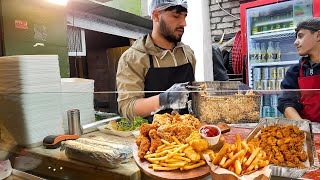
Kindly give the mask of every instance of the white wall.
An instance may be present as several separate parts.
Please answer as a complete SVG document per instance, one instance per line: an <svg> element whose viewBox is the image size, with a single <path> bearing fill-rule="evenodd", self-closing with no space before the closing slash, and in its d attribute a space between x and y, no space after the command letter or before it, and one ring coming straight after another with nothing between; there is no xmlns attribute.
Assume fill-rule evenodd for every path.
<svg viewBox="0 0 320 180"><path fill-rule="evenodd" d="M197 81L213 81L213 71L212 52L211 45L212 43L211 38L210 21L209 8L210 0L188 0L188 6L187 27L185 28L185 32L182 39L183 42L188 45L194 50L197 61L195 77Z"/></svg>

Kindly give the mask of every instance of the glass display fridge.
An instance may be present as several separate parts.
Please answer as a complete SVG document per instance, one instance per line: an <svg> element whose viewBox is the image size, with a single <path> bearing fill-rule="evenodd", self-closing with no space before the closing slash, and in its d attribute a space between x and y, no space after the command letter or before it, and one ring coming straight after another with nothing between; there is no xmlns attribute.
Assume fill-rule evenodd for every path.
<svg viewBox="0 0 320 180"><path fill-rule="evenodd" d="M295 29L298 23L313 16L316 17L320 17L320 0L292 0L288 1L280 0L258 0L240 4L240 15L242 38L242 55L245 60L246 76L247 84L252 88L256 90L272 90L270 91L264 91L261 107L262 111L260 116L265 117L280 117L284 116L277 110L277 101L281 83L287 70L289 69L291 65L298 63L300 57L294 45L295 37Z"/></svg>

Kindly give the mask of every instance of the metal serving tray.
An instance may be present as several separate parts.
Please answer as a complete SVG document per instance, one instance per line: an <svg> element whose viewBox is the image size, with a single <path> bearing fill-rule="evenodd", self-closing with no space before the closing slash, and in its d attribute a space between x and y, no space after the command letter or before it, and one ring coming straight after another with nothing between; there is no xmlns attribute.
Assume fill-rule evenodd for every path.
<svg viewBox="0 0 320 180"><path fill-rule="evenodd" d="M300 130L304 131L305 135L305 140L303 146L303 150L307 151L308 157L307 161L303 163L307 168L302 169L300 168L282 167L284 166L269 165L272 170L272 175L274 176L278 176L292 178L298 178L302 176L305 172L310 171L317 170L319 167L319 162L314 143L314 139L312 131L312 125L310 121L308 120L298 120L282 118L264 118L260 120L260 121L257 125L250 133L247 138L248 142L258 135L263 127L275 125L296 125Z"/></svg>

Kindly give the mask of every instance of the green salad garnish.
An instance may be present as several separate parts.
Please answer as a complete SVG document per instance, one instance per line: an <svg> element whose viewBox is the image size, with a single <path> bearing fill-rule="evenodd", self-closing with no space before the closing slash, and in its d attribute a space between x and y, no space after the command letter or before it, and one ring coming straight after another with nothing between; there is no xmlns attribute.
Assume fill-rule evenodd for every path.
<svg viewBox="0 0 320 180"><path fill-rule="evenodd" d="M118 122L117 123L117 130L122 131L132 131L137 129L144 123L148 123L148 121L147 120L142 118L139 116L138 116L134 118L133 121L128 120L124 118L120 118L122 119Z"/></svg>
<svg viewBox="0 0 320 180"><path fill-rule="evenodd" d="M138 116L134 118L133 123L132 130L136 130L137 129L144 123L148 123L148 121L147 120L142 118L139 116Z"/></svg>

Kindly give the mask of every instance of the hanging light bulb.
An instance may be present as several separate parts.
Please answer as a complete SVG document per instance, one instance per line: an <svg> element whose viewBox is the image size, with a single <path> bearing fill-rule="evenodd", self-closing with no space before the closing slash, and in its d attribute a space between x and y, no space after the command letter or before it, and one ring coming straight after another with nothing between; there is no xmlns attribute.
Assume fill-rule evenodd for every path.
<svg viewBox="0 0 320 180"><path fill-rule="evenodd" d="M47 0L48 2L59 5L66 6L68 2L68 0Z"/></svg>

